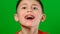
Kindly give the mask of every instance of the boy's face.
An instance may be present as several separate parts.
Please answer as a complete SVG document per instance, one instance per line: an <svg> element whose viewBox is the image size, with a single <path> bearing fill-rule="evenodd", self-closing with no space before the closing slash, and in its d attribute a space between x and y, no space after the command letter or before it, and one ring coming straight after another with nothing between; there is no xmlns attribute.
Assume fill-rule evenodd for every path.
<svg viewBox="0 0 60 34"><path fill-rule="evenodd" d="M30 26L34 26L38 25L40 21L44 20L44 15L43 17L42 9L39 3L35 0L22 0L19 5L17 9L17 14L15 16L16 21L19 21L21 24L22 25L29 27ZM43 18L43 19L42 20L42 18Z"/></svg>

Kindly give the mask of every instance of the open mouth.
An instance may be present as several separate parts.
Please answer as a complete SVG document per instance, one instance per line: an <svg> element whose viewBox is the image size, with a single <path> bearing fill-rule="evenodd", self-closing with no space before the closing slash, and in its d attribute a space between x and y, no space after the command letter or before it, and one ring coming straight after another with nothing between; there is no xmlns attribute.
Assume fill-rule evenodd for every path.
<svg viewBox="0 0 60 34"><path fill-rule="evenodd" d="M33 15L26 15L25 18L27 20L32 20L36 17Z"/></svg>

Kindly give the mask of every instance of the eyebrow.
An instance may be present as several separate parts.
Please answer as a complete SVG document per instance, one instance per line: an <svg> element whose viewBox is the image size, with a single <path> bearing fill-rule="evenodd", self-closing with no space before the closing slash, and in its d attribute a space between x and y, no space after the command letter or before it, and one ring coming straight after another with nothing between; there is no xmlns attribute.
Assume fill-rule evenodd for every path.
<svg viewBox="0 0 60 34"><path fill-rule="evenodd" d="M25 3L23 4L21 4L21 6L24 5L28 5ZM39 5L33 4L31 4L37 6Z"/></svg>
<svg viewBox="0 0 60 34"><path fill-rule="evenodd" d="M31 4L37 6L39 5L33 4Z"/></svg>
<svg viewBox="0 0 60 34"><path fill-rule="evenodd" d="M24 5L28 5L25 3L23 4L21 4L21 6Z"/></svg>

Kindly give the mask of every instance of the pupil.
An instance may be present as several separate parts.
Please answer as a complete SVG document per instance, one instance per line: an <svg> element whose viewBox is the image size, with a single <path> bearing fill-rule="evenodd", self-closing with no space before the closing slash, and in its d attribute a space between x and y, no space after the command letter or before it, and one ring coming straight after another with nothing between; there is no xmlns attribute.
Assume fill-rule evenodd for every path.
<svg viewBox="0 0 60 34"><path fill-rule="evenodd" d="M24 9L26 9L26 7L21 8Z"/></svg>
<svg viewBox="0 0 60 34"><path fill-rule="evenodd" d="M35 10L36 8L37 7L32 8Z"/></svg>

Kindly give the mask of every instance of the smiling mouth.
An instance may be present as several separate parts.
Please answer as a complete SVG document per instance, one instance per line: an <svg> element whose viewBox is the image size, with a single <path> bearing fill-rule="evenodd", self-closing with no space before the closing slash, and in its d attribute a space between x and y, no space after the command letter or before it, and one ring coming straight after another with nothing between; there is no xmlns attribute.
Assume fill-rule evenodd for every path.
<svg viewBox="0 0 60 34"><path fill-rule="evenodd" d="M36 17L33 15L26 15L25 18L27 20L32 20Z"/></svg>

